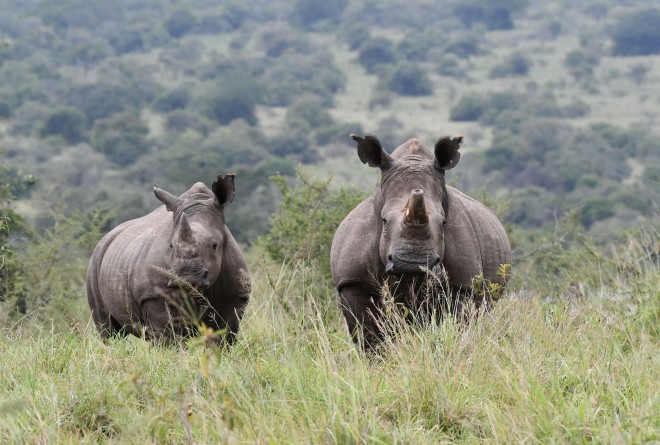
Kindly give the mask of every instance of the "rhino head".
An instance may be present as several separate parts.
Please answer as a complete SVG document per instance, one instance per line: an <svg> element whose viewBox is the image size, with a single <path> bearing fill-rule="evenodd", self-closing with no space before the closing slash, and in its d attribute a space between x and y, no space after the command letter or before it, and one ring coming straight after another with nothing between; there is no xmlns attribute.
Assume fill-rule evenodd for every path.
<svg viewBox="0 0 660 445"><path fill-rule="evenodd" d="M180 197L173 195L154 184L153 189L156 196L174 216L173 230L169 242L169 249L171 257L171 273L198 290L204 290L213 284L219 276L222 267L223 251L226 230L223 207L234 200L234 173L216 177L212 185L213 197L208 193L208 189L201 183L196 184L190 191ZM167 286L171 288L179 288L179 282L175 279L170 279Z"/></svg>
<svg viewBox="0 0 660 445"><path fill-rule="evenodd" d="M459 149L462 138L443 138L437 141L433 155L418 139L412 139L396 149L392 157L385 151L376 137L369 135L362 137L351 135L358 145L358 155L363 163L381 170L381 184L374 196L374 211L380 224L379 254L386 273L394 275L423 273L426 267L439 273L441 267L445 249L445 225L450 216L447 211L448 201L444 175L445 171L456 166L460 157Z"/></svg>

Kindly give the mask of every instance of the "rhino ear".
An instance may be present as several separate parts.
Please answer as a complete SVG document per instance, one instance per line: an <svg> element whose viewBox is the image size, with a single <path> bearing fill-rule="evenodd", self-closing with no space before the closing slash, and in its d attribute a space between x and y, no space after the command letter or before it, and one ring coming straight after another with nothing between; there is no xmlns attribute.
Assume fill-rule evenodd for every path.
<svg viewBox="0 0 660 445"><path fill-rule="evenodd" d="M231 203L234 199L235 193L235 187L234 183L235 175L234 173L229 173L224 176L220 175L217 176L212 185L212 189L214 194L216 198L217 203L221 206Z"/></svg>
<svg viewBox="0 0 660 445"><path fill-rule="evenodd" d="M174 213L180 204L181 203L181 199L162 189L155 183L152 188L157 199L158 199L165 205L168 210Z"/></svg>
<svg viewBox="0 0 660 445"><path fill-rule="evenodd" d="M459 149L463 138L461 137L452 138L448 137L445 137L438 140L435 146L435 161L433 166L442 173L445 171L455 167L459 161L460 157Z"/></svg>
<svg viewBox="0 0 660 445"><path fill-rule="evenodd" d="M389 167L392 161L391 155L384 151L380 142L374 135L366 135L362 137L352 134L350 137L359 144L357 146L359 159L365 164L367 164L371 167L378 167L382 169L385 169Z"/></svg>

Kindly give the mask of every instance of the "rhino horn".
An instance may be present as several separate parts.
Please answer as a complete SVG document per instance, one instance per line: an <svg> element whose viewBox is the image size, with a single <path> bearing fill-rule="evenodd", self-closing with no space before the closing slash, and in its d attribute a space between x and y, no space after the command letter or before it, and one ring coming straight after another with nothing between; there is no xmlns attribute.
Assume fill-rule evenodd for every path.
<svg viewBox="0 0 660 445"><path fill-rule="evenodd" d="M185 213L182 212L179 224L179 239L186 242L190 242L194 240L194 236L193 231L188 221L188 219Z"/></svg>
<svg viewBox="0 0 660 445"><path fill-rule="evenodd" d="M156 197L165 205L168 210L174 213L180 204L182 199L162 189L155 183L152 188Z"/></svg>
<svg viewBox="0 0 660 445"><path fill-rule="evenodd" d="M419 189L416 189L411 192L406 208L404 223L413 224L428 224L429 220L427 211L425 206L424 199L423 190Z"/></svg>

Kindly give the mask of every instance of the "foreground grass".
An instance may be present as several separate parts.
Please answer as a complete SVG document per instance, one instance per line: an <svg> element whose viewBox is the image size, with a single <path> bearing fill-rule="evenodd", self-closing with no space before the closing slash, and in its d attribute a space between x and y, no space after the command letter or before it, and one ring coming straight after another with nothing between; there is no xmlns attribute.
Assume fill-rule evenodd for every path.
<svg viewBox="0 0 660 445"><path fill-rule="evenodd" d="M376 357L364 356L350 343L330 291L308 265L263 267L256 273L254 293L239 342L227 352L204 348L203 339L192 340L183 348L156 347L135 338L119 339L104 345L89 324L65 332L31 333L28 326L0 332L0 443L432 443L638 443L660 441L660 274L656 264L578 299L548 301L519 292L500 301L493 312L466 326L450 320L422 329L406 329Z"/></svg>

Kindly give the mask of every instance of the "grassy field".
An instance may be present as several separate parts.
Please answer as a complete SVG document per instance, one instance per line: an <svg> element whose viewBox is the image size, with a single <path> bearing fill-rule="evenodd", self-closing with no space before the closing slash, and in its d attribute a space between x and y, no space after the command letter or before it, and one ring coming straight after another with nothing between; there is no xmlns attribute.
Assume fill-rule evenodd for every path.
<svg viewBox="0 0 660 445"><path fill-rule="evenodd" d="M581 291L553 298L524 284L517 284L490 313L467 325L449 319L423 328L402 325L398 335L386 343L378 355L367 356L357 350L349 340L332 292L313 264L253 264L255 287L239 340L229 351L205 348L205 337L195 338L179 348L154 346L137 338L117 339L103 345L91 324L81 295L80 311L69 316L70 329L40 328L24 323L0 333L0 443L28 443L398 443L651 443L660 441L660 359L660 269L641 241L631 239L611 265L586 269L585 279L602 276Z"/></svg>

